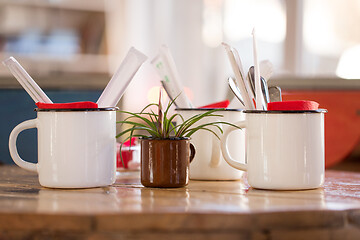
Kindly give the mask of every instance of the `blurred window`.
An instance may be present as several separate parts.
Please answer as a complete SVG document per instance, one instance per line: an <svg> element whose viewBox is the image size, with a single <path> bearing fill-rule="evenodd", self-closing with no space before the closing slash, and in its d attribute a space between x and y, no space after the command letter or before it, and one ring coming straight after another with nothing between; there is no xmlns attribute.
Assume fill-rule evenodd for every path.
<svg viewBox="0 0 360 240"><path fill-rule="evenodd" d="M360 29L357 25L360 21L360 0L349 0L345 2L340 0L261 0L223 0L223 39L231 44L240 52L245 69L253 64L251 30L256 25L259 59L268 59L274 64L275 74L280 75L296 75L304 77L315 76L325 77L360 78ZM206 3L215 1L205 0L205 10Z"/></svg>
<svg viewBox="0 0 360 240"><path fill-rule="evenodd" d="M358 25L360 21L360 0L349 0L345 1L337 0L306 0L304 3L304 22L303 20L304 48L302 62L302 68L305 73L313 75L336 75L343 78L360 78L360 29Z"/></svg>
<svg viewBox="0 0 360 240"><path fill-rule="evenodd" d="M253 65L252 34L251 36L252 30L256 26L259 58L261 60L268 59L273 63L277 73L282 70L284 63L284 43L286 35L286 14L284 1L278 0L224 0L224 40L229 43L237 49L239 53L246 72L249 67Z"/></svg>

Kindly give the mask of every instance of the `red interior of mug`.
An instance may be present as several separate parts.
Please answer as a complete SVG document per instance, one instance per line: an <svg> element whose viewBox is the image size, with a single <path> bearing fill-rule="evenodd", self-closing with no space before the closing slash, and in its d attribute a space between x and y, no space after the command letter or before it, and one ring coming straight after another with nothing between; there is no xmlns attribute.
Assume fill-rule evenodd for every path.
<svg viewBox="0 0 360 240"><path fill-rule="evenodd" d="M83 101L85 102L80 102L62 103L45 103L37 102L36 104L39 109L87 109L98 108L98 104L93 102L87 101Z"/></svg>
<svg viewBox="0 0 360 240"><path fill-rule="evenodd" d="M268 111L291 111L314 110L318 110L320 104L314 101L302 100L296 100L294 101L290 101L272 102L268 103Z"/></svg>
<svg viewBox="0 0 360 240"><path fill-rule="evenodd" d="M230 102L229 100L223 100L225 101L218 102L203 106L199 107L199 108L203 109L201 108L227 108L229 106Z"/></svg>

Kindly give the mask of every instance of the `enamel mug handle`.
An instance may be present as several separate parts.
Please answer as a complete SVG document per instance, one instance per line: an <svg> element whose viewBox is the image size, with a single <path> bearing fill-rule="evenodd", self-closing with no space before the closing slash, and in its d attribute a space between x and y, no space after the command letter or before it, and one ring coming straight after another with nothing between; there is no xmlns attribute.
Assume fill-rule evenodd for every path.
<svg viewBox="0 0 360 240"><path fill-rule="evenodd" d="M25 161L21 159L18 153L16 145L17 138L20 132L24 130L33 128L37 128L37 124L38 120L36 119L31 119L33 120L28 120L21 123L14 128L11 133L9 139L9 148L10 154L14 162L20 167L30 171L37 172L37 164L32 163Z"/></svg>
<svg viewBox="0 0 360 240"><path fill-rule="evenodd" d="M190 145L190 164L192 162L195 156L196 151L194 146L191 142Z"/></svg>
<svg viewBox="0 0 360 240"><path fill-rule="evenodd" d="M235 130L239 130L238 128L231 126L229 126L224 132L223 136L221 138L221 149L223 157L229 165L235 168L243 171L247 171L247 164L241 163L233 159L230 155L229 150L227 145L228 139L230 133ZM240 121L233 124L240 128L246 128L246 121Z"/></svg>

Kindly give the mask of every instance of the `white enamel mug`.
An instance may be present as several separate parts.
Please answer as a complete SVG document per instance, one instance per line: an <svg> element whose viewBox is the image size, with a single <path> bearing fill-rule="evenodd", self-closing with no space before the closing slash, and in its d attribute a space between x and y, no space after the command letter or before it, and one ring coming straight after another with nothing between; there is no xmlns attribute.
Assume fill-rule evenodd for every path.
<svg viewBox="0 0 360 240"><path fill-rule="evenodd" d="M246 155L247 163L231 156L229 133L235 130L242 131L234 127L228 127L225 131L221 139L221 146L224 159L233 167L240 170L248 172L247 177L249 185L255 188L281 190L290 190L311 189L321 187L324 181L324 114L327 110L291 111L266 111L249 110L245 111L246 119L235 124L239 127L246 130Z"/></svg>
<svg viewBox="0 0 360 240"><path fill-rule="evenodd" d="M99 108L97 109L36 109L38 118L25 121L16 126L10 134L9 143L9 148L12 159L19 166L27 170L38 172L40 184L45 187L56 188L85 188L105 186L113 184L116 179L116 112L117 108ZM24 130L37 127L38 133L38 161L36 164L25 161L19 157L16 145L16 141L19 133Z"/></svg>
<svg viewBox="0 0 360 240"><path fill-rule="evenodd" d="M191 143L196 147L196 155L190 165L190 179L197 180L237 180L241 178L244 173L233 168L226 163L221 154L220 141L213 133L205 130L199 130L191 136ZM242 110L232 109L226 109L215 112L214 114L222 115L224 117L208 117L204 118L195 124L194 127L212 122L219 121L234 123L245 119L245 115ZM232 151L233 156L244 161L245 157L245 132L239 131L231 134L228 148ZM198 109L180 108L175 110L186 120L195 115L204 113L211 109ZM213 127L209 127L213 130L220 136L222 136L220 130ZM223 131L227 125L221 124L217 124ZM181 121L179 117L177 121Z"/></svg>

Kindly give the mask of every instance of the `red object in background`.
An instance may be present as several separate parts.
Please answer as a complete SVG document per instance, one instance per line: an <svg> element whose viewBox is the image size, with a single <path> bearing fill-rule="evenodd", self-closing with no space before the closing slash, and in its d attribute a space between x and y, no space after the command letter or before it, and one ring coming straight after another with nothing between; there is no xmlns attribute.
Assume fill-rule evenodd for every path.
<svg viewBox="0 0 360 240"><path fill-rule="evenodd" d="M132 137L132 138L128 140L123 143L123 147L129 147L133 146L137 144L137 139L136 137Z"/></svg>
<svg viewBox="0 0 360 240"><path fill-rule="evenodd" d="M122 160L120 156L120 149L121 143L117 143L117 152L116 156L117 162L116 164L117 168L123 168L127 169L129 168L128 163L133 160L133 154L134 150L130 149L131 146L135 146L137 143L137 139L135 138L131 138L131 139L123 143L121 150L122 158Z"/></svg>
<svg viewBox="0 0 360 240"><path fill-rule="evenodd" d="M132 162L133 155L133 151L135 150L131 150L128 148L124 149L121 152L123 160L121 160L120 155L119 149L117 152L117 162L116 164L117 168L123 168L127 169L129 168L128 164L131 160ZM124 162L124 166L123 164Z"/></svg>
<svg viewBox="0 0 360 240"><path fill-rule="evenodd" d="M131 150L129 147L125 147L123 146L121 150L122 157L122 161L120 155L120 147L121 143L117 143L117 147L116 162L116 167L119 168L123 168L127 169L129 168L128 164L131 160L132 162L133 155L133 151L135 150ZM124 162L124 166L123 164Z"/></svg>
<svg viewBox="0 0 360 240"><path fill-rule="evenodd" d="M220 102L214 103L200 107L199 107L200 109L205 108L227 108L229 106L230 102L229 100L225 100Z"/></svg>
<svg viewBox="0 0 360 240"><path fill-rule="evenodd" d="M88 101L85 101L83 102L62 103L45 103L37 102L36 105L39 109L85 109L94 108L98 108L98 104Z"/></svg>
<svg viewBox="0 0 360 240"><path fill-rule="evenodd" d="M318 110L319 105L318 103L314 101L301 100L298 100L294 101L290 101L272 102L268 103L267 108L267 110L272 111L272 110L279 111L295 111L314 110Z"/></svg>
<svg viewBox="0 0 360 240"><path fill-rule="evenodd" d="M295 90L293 91L285 90L282 96L284 101L288 101L302 99L310 99L319 103L321 108L327 109L329 111L325 115L325 166L328 167L332 166L340 162L350 155L359 142L360 138L360 91L342 91L338 90L330 91L317 91Z"/></svg>

